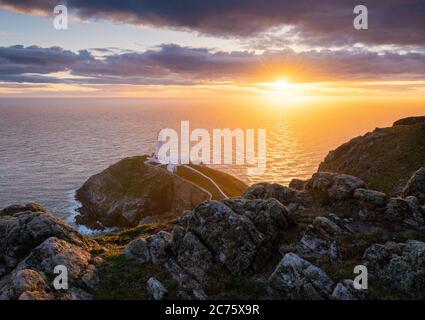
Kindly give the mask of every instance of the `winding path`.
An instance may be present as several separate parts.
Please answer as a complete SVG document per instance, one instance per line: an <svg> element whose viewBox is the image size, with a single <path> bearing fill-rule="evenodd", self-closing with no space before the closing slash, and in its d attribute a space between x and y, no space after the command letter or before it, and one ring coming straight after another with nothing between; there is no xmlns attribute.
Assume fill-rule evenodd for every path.
<svg viewBox="0 0 425 320"><path fill-rule="evenodd" d="M181 165L184 167L200 175L211 182L216 188L223 197L225 199L229 199L229 198L215 181L210 177L196 169L191 167L187 165ZM188 180L182 177L179 178L181 178L188 182L197 187L208 194L210 198L210 200L212 199L212 195L209 191L195 183ZM148 159L143 163L148 164L154 166L161 166L162 164L155 161L156 160Z"/></svg>
<svg viewBox="0 0 425 320"><path fill-rule="evenodd" d="M211 182L217 189L225 199L227 199L229 198L223 191L219 186L213 179L201 172L187 165L183 165L184 167L193 171L197 173L205 178Z"/></svg>

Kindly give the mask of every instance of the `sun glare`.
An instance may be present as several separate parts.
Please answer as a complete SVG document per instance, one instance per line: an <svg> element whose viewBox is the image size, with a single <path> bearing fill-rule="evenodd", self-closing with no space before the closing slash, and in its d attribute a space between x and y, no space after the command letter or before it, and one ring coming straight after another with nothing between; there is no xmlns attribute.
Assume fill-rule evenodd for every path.
<svg viewBox="0 0 425 320"><path fill-rule="evenodd" d="M268 84L269 88L275 91L280 91L289 90L291 86L289 82L285 79L281 79L279 80L275 80L277 81Z"/></svg>
<svg viewBox="0 0 425 320"><path fill-rule="evenodd" d="M288 103L292 103L298 100L303 97L302 88L296 84L289 82L287 79L281 78L275 81L262 84L262 92L273 105L277 105L281 106L284 105L288 105Z"/></svg>

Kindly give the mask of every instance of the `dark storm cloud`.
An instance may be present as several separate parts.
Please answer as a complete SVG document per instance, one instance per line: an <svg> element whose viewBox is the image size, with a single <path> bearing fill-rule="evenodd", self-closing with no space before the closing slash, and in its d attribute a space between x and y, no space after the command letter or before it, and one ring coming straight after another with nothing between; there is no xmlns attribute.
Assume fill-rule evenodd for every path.
<svg viewBox="0 0 425 320"><path fill-rule="evenodd" d="M167 85L176 84L183 85L218 82L253 83L263 81L274 81L273 77L288 76L293 81L304 82L345 80L394 79L425 79L425 53L411 53L402 54L386 52L377 53L359 49L354 51L310 51L297 53L289 49L258 54L243 51L233 52L212 52L204 48L193 48L174 45L163 45L158 48L142 52L111 54L99 58L86 51L76 53L56 47L49 48L16 46L10 47L0 47L0 81L7 82L98 84L160 84ZM72 77L64 78L54 77L51 73L67 71L78 79Z"/></svg>
<svg viewBox="0 0 425 320"><path fill-rule="evenodd" d="M42 76L51 73L65 71L83 62L94 60L89 52L85 51L81 51L77 54L73 52L65 50L59 47L44 48L37 46L32 46L26 47L18 45L10 47L0 47L0 81L13 82L23 82L42 83L59 82L57 78Z"/></svg>
<svg viewBox="0 0 425 320"><path fill-rule="evenodd" d="M67 4L72 13L84 18L101 18L134 24L142 24L191 30L218 36L227 36L248 37L278 26L294 26L294 32L300 35L302 39L308 43L333 44L349 44L357 42L374 44L425 45L425 0L330 0L326 1L310 0L183 0L176 1L164 0L122 0L118 1L96 0L67 0ZM0 0L0 6L27 13L35 10L51 14L54 6L59 2L55 0ZM369 31L356 31L353 27L353 8L358 4L366 4L369 10Z"/></svg>

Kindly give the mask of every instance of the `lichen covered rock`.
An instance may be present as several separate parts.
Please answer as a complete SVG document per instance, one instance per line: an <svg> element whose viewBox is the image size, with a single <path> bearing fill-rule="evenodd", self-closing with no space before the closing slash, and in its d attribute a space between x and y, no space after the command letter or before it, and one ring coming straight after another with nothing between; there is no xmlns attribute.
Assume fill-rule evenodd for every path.
<svg viewBox="0 0 425 320"><path fill-rule="evenodd" d="M98 268L103 262L101 258L93 256L91 251L99 249L99 245L94 241L83 236L70 226L60 220L40 206L35 204L9 206L0 211L0 299L21 299L25 300L42 299L90 299L93 291L99 283ZM68 290L56 290L53 285L53 280L57 275L54 270L58 266L66 267L68 279Z"/></svg>
<svg viewBox="0 0 425 320"><path fill-rule="evenodd" d="M146 291L149 297L153 300L163 300L166 296L168 292L167 290L162 283L155 278L153 277L152 277L148 279L146 286Z"/></svg>
<svg viewBox="0 0 425 320"><path fill-rule="evenodd" d="M413 240L409 240L404 243L399 243L389 242L384 245L380 244L375 244L369 247L365 252L363 257L369 272L391 289L397 294L403 294L416 299L421 299L425 298L425 243L420 241Z"/></svg>
<svg viewBox="0 0 425 320"><path fill-rule="evenodd" d="M425 167L423 167L416 171L407 183L402 193L403 197L412 196L416 197L421 205L425 205Z"/></svg>
<svg viewBox="0 0 425 320"><path fill-rule="evenodd" d="M328 298L332 292L334 285L333 281L329 277L324 271L293 253L288 253L282 259L269 279L270 288L282 299L303 299L316 300Z"/></svg>

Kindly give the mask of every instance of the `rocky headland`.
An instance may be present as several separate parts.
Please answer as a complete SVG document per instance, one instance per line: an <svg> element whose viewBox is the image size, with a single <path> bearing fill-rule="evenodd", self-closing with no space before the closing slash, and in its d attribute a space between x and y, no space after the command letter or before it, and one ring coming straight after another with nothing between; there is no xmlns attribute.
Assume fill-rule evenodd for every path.
<svg viewBox="0 0 425 320"><path fill-rule="evenodd" d="M325 159L319 166L319 171L344 173L352 175L360 178L366 182L370 188L392 195L399 195L406 184L412 173L424 165L425 153L425 117L412 117L401 119L395 122L392 127L384 128L379 128L363 136L357 137L342 145L335 150L330 152Z"/></svg>
<svg viewBox="0 0 425 320"><path fill-rule="evenodd" d="M306 181L294 180L287 186L265 183L255 184L234 195L227 188L225 196L207 190L208 181L193 183L208 191L206 200L201 193L178 179L154 168L144 168L143 158L128 158L89 179L79 191L78 197L82 202L81 221L88 225L100 223L104 226L119 226L121 231L92 238L82 235L38 205L11 206L0 211L0 299L334 299L338 300L365 299L425 299L425 162L423 137L425 130L422 120L405 120L391 128L380 129L350 141L328 155L318 172ZM53 269L56 264L66 265L70 271L70 290L58 291L52 287ZM359 265L367 266L369 275L368 290L358 290L353 286L354 268ZM157 215L162 218L146 224L143 218ZM163 188L158 196L155 188ZM236 180L232 180L233 185L240 186Z"/></svg>
<svg viewBox="0 0 425 320"><path fill-rule="evenodd" d="M207 174L212 177L227 196L232 197L241 195L246 188L246 184L232 176L210 168L193 165L179 168L175 173L171 173L162 166L147 163L147 156L138 156L124 159L106 169L100 173L90 177L76 193L76 198L82 204L76 221L93 229L100 229L107 227L129 228L141 224L165 221L180 216L184 210L190 210L204 201L225 198L213 184L200 174ZM197 170L199 174L187 167Z"/></svg>

